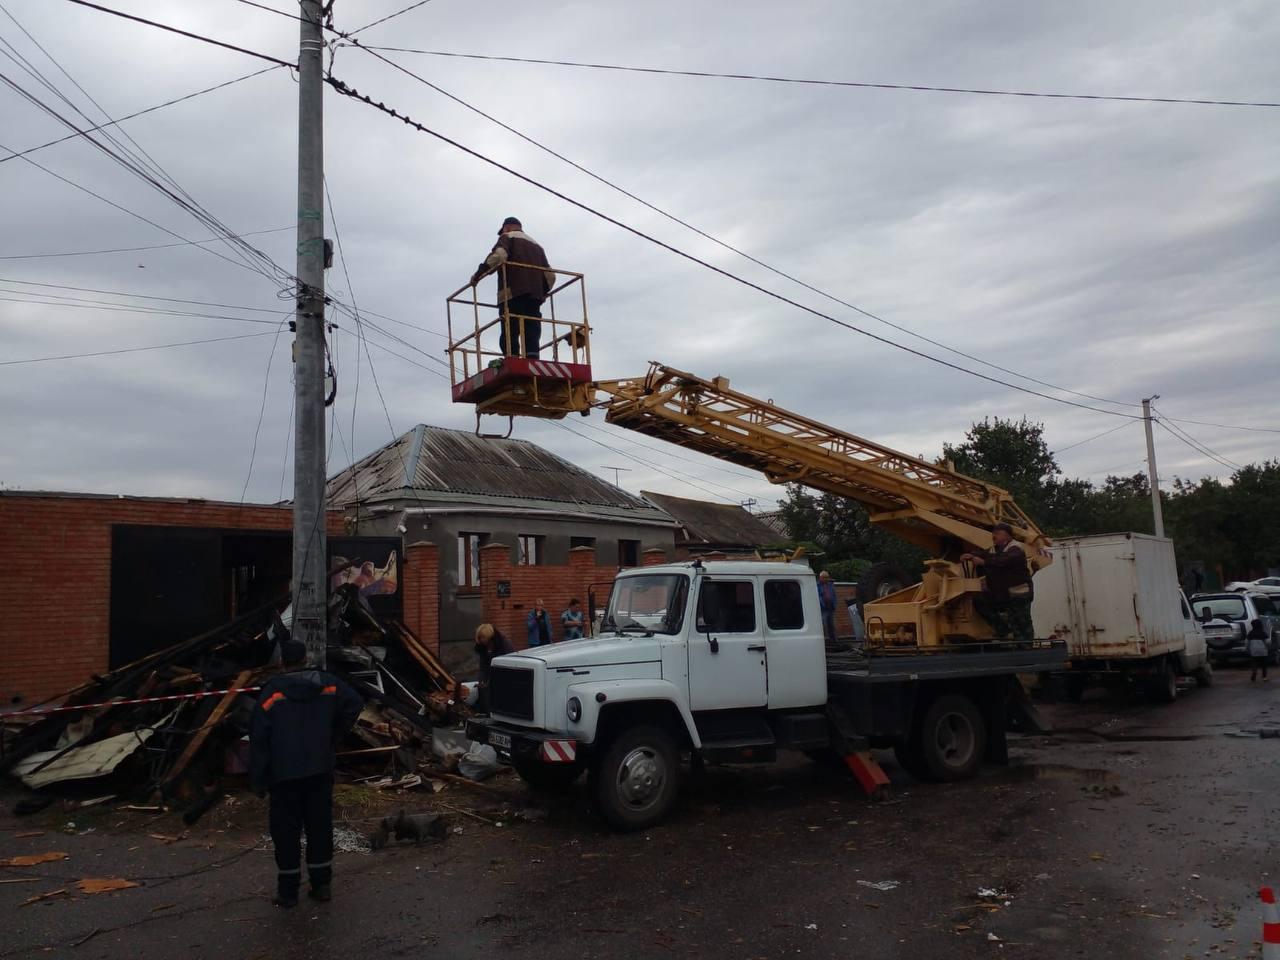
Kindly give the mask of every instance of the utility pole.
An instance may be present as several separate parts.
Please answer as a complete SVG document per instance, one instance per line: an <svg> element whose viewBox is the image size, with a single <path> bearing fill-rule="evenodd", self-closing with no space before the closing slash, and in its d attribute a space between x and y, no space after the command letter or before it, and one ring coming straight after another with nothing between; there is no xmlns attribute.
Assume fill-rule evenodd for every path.
<svg viewBox="0 0 1280 960"><path fill-rule="evenodd" d="M740 502L740 506L747 510L748 513L753 513L753 508L757 505L758 501L754 498L748 498L747 500Z"/></svg>
<svg viewBox="0 0 1280 960"><path fill-rule="evenodd" d="M325 368L323 157L322 9L319 0L300 0L297 233L297 292L294 353L295 405L296 415L292 587L293 613L292 636L306 644L310 664L325 666L327 634L327 573L326 569L324 392Z"/></svg>
<svg viewBox="0 0 1280 960"><path fill-rule="evenodd" d="M1155 537L1165 537L1153 435L1153 424L1151 412L1151 405L1153 401L1159 399L1159 395L1155 395L1142 401L1144 423L1146 438L1148 471L1152 502Z"/></svg>

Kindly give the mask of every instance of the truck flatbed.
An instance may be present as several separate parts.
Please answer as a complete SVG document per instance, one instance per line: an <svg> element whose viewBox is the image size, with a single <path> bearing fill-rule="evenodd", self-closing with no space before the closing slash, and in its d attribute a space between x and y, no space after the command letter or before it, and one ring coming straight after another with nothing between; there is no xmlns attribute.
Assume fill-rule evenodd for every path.
<svg viewBox="0 0 1280 960"><path fill-rule="evenodd" d="M933 652L876 653L868 655L853 651L827 651L828 690L834 691L844 686L921 680L954 679L1061 670L1067 661L1066 642L1058 640L1045 640L1030 644L1006 642L958 645Z"/></svg>

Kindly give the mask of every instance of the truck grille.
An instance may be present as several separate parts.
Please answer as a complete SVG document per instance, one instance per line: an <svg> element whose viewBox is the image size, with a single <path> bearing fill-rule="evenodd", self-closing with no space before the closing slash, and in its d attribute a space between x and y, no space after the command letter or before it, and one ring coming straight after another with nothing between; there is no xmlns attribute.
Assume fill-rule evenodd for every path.
<svg viewBox="0 0 1280 960"><path fill-rule="evenodd" d="M534 699L533 692L534 670L494 666L491 673L490 688L490 704L492 713L530 721L534 720Z"/></svg>

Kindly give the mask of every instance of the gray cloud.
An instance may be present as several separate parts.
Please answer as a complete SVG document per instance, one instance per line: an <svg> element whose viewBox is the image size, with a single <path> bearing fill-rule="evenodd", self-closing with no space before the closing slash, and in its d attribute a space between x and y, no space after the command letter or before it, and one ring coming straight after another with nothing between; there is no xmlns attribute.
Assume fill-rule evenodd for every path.
<svg viewBox="0 0 1280 960"><path fill-rule="evenodd" d="M1226 423L1274 425L1280 156L1273 111L812 88L394 55L403 64L660 206L816 285L920 333L1047 381L1126 402L1157 391L1168 414ZM676 258L366 108L328 94L326 164L351 282L336 268L327 280L339 298L438 333L374 322L443 360L444 295L465 281L503 216L516 212L559 265L586 272L599 376L639 375L651 357L704 375L727 374L735 386L913 453L933 454L983 416L1030 416L1059 448L1104 431L1114 419L985 383L839 329ZM1280 18L1266 2L1021 5L819 3L779 10L776 4L553 4L512 10L505 32L454 0L440 0L361 36L365 41L466 51L877 81L1106 93L1255 98L1277 89ZM0 370L0 482L13 486L238 498L246 475L272 337ZM283 227L293 219L296 86L283 69L127 123L126 129L207 207L238 231ZM116 116L254 70L252 60L77 8L18 0L12 12ZM622 197L355 49L341 49L334 70L351 84L490 155L628 222L815 308L938 355L943 353L777 278ZM275 309L281 285L189 247L91 257L0 261L0 277ZM384 410L366 361L361 367L356 418L354 324L336 315L340 391L332 466L421 421L469 429L474 421L435 374L371 348ZM517 432L592 469L629 464L624 486L704 496L775 498L779 492L746 472L619 432L598 418L517 425ZM163 243L171 238L15 160L0 164L7 214L0 256ZM3 360L267 330L250 323L0 303ZM86 144L72 142L35 154L33 159L191 238L209 232ZM290 59L296 25L229 0L196 6L120 0L121 7ZM278 497L292 394L286 334L275 349L249 498ZM1142 429L1132 426L1063 454L1068 474L1093 477L1141 469ZM4 144L19 149L62 134L60 126L7 92L0 99ZM1277 455L1276 435L1186 426L1196 438L1238 463ZM1159 439L1163 475L1225 475L1227 471L1164 434ZM338 0L336 19L349 28L396 8L394 3ZM70 85L5 21L0 32L62 87ZM293 269L291 235L252 238L280 264ZM434 361L375 332L371 338L434 370ZM701 490L628 456L695 478ZM7 59L2 70L37 90Z"/></svg>

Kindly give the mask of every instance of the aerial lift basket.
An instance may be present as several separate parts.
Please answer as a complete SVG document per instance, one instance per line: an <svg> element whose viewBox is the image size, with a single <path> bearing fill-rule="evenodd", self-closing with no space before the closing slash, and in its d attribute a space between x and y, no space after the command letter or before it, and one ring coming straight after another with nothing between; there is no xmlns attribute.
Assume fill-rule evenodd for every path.
<svg viewBox="0 0 1280 960"><path fill-rule="evenodd" d="M482 302L476 284L468 284L447 297L448 346L453 402L475 404L478 430L480 414L534 416L559 420L571 412L588 413L593 399L589 326L583 274L550 268L557 281L540 309L545 316L537 318L510 312L508 305ZM524 349L533 321L540 321L539 349L530 357ZM500 287L505 288L507 268L545 269L519 263L504 263L500 268ZM518 337L521 355L510 355L502 350L499 343L514 344L513 332Z"/></svg>

